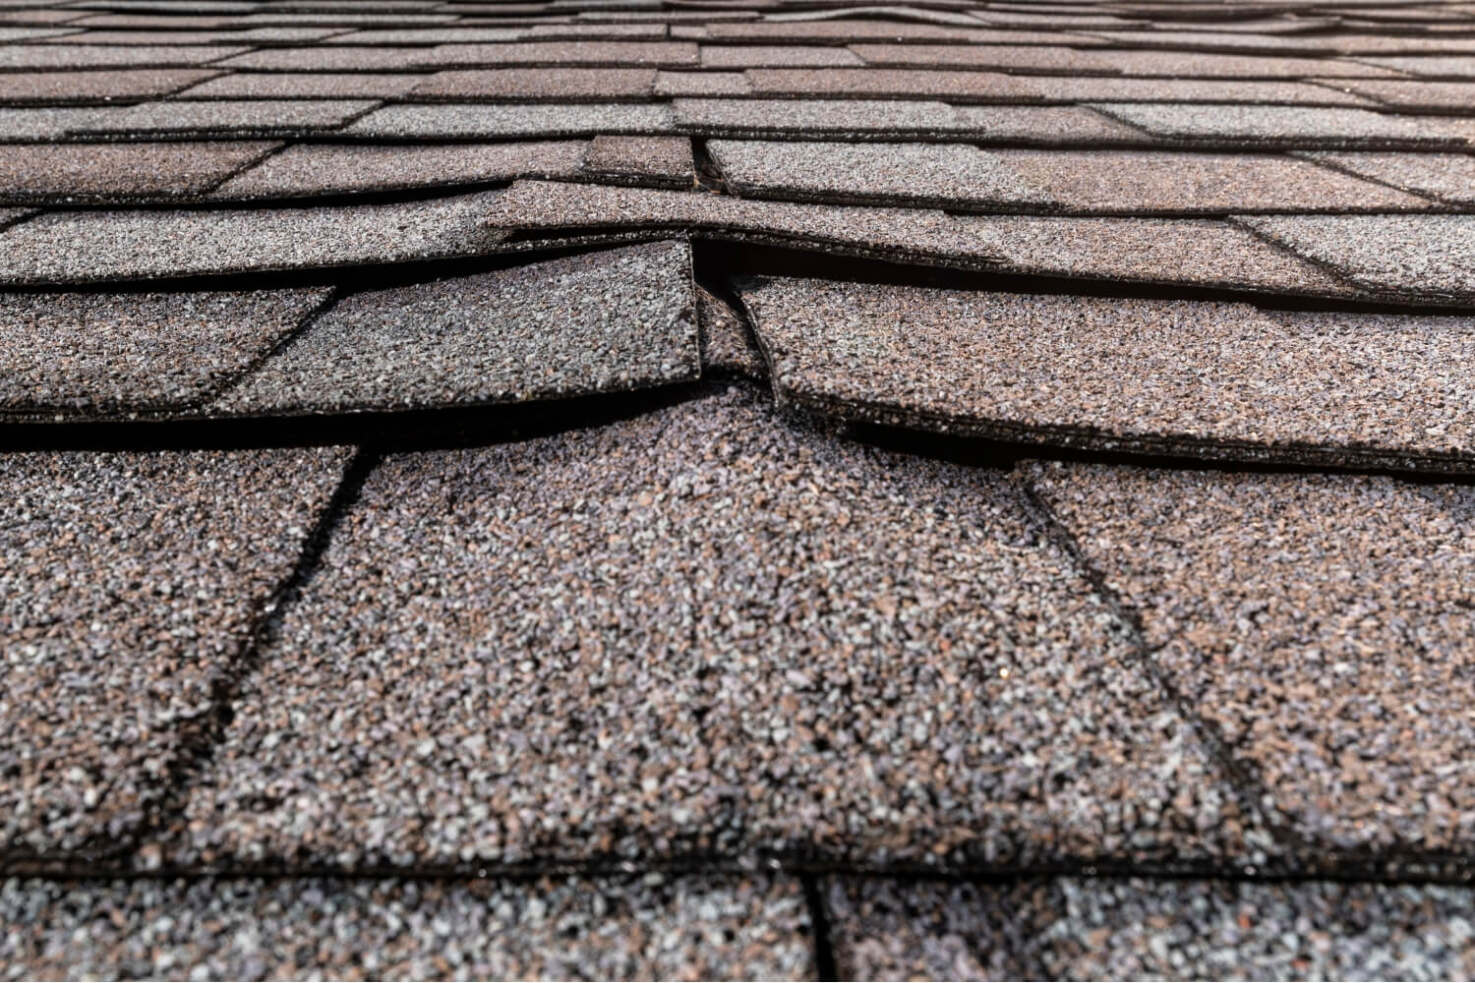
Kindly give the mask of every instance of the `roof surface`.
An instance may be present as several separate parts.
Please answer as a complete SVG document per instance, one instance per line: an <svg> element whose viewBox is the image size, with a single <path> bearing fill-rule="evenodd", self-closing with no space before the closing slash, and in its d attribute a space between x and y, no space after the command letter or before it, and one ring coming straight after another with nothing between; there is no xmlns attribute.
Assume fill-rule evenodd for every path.
<svg viewBox="0 0 1475 983"><path fill-rule="evenodd" d="M1475 976L1475 5L1431 0L529 0L0 0L0 977L1443 978Z"/></svg>

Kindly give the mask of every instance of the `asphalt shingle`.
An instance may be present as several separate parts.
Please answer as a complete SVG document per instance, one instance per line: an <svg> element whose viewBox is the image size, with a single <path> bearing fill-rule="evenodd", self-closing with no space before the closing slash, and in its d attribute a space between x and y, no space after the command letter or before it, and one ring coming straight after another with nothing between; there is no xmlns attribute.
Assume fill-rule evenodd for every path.
<svg viewBox="0 0 1475 983"><path fill-rule="evenodd" d="M208 862L286 857L351 867L376 863L516 864L532 860L809 853L873 864L1014 864L1069 857L1164 862L1257 862L1272 845L1246 816L1187 724L1136 670L1109 611L1031 521L1017 490L1002 475L867 451L787 426L755 397L736 390L595 430L482 449L391 456L372 474L245 696L207 777L194 789L176 850Z"/></svg>
<svg viewBox="0 0 1475 983"><path fill-rule="evenodd" d="M0 917L10 928L0 939L0 974L59 979L123 974L158 979L364 978L805 979L814 974L808 910L797 880L698 876L671 878L628 877L444 884L426 881L224 880L59 883L16 879L0 883Z"/></svg>
<svg viewBox="0 0 1475 983"><path fill-rule="evenodd" d="M1332 267L1356 283L1374 291L1436 297L1463 297L1475 293L1475 215L1384 216L1242 216L1238 222L1302 255Z"/></svg>
<svg viewBox="0 0 1475 983"><path fill-rule="evenodd" d="M1475 838L1475 724L1467 710L1473 697L1470 639L1475 623L1475 491L1467 484L1438 485L1359 475L1222 473L1046 464L1032 470L1034 485L1111 587L1138 612L1155 660L1195 712L1212 722L1233 754L1258 776L1275 807L1307 842L1305 864L1335 866L1338 852L1380 849L1378 864L1393 867L1467 855Z"/></svg>
<svg viewBox="0 0 1475 983"><path fill-rule="evenodd" d="M1464 145L1465 139L1434 122L1426 122L1423 118L1393 116L1360 109L1256 105L1189 105L1126 103L1094 103L1093 107L1159 136L1177 141L1318 148L1405 146L1451 147Z"/></svg>
<svg viewBox="0 0 1475 983"><path fill-rule="evenodd" d="M1000 885L924 882L910 883L838 878L830 881L826 895L839 978L862 980L909 979L1321 979L1361 976L1412 979L1463 977L1475 972L1470 926L1475 915L1475 896L1468 888L1310 882L1279 884L1065 878Z"/></svg>
<svg viewBox="0 0 1475 983"><path fill-rule="evenodd" d="M314 323L215 406L221 412L256 415L299 412L335 412L511 402L618 391L695 380L701 371L691 274L688 245L668 242L593 253L468 277L351 295Z"/></svg>
<svg viewBox="0 0 1475 983"><path fill-rule="evenodd" d="M651 96L656 74L654 69L640 68L521 68L443 71L435 74L415 88L411 98L419 100L441 100L455 102L493 101L518 103L583 101L605 103L623 99L645 99Z"/></svg>
<svg viewBox="0 0 1475 983"><path fill-rule="evenodd" d="M1309 153L1304 156L1321 163L1416 193L1461 205L1475 205L1475 156L1463 154L1363 153Z"/></svg>
<svg viewBox="0 0 1475 983"><path fill-rule="evenodd" d="M582 140L478 144L360 145L298 144L270 157L219 186L211 197L223 199L290 198L503 182L518 178L569 178L579 175L587 144Z"/></svg>
<svg viewBox="0 0 1475 983"><path fill-rule="evenodd" d="M176 408L203 399L225 382L242 373L330 295L326 289L167 294L37 293L0 295L0 412L57 415L109 415L151 408Z"/></svg>
<svg viewBox="0 0 1475 983"><path fill-rule="evenodd" d="M370 100L293 100L238 100L153 102L116 110L74 128L73 133L93 133L268 135L289 134L336 129L349 120L373 108L378 102Z"/></svg>
<svg viewBox="0 0 1475 983"><path fill-rule="evenodd" d="M495 242L497 234L481 230L480 222L496 192L433 200L391 204L236 211L79 211L47 213L0 233L0 282L33 284L70 283L157 278L258 270L288 270L478 254Z"/></svg>
<svg viewBox="0 0 1475 983"><path fill-rule="evenodd" d="M156 198L187 197L202 194L275 149L279 144L258 142L83 144L29 144L10 147L0 156L0 200L46 199L69 202L100 201L138 197Z"/></svg>
<svg viewBox="0 0 1475 983"><path fill-rule="evenodd" d="M675 129L670 107L657 104L614 104L452 105L389 105L372 112L339 131L346 136L375 139L535 138L589 136L605 133L626 134L668 134Z"/></svg>
<svg viewBox="0 0 1475 983"><path fill-rule="evenodd" d="M0 618L6 639L0 695L0 856L42 856L119 848L168 791L170 774L212 703L212 689L247 639L267 597L290 573L306 533L335 488L348 454L341 449L324 449L165 453L46 452L0 454L0 546L7 560L0 573Z"/></svg>
<svg viewBox="0 0 1475 983"><path fill-rule="evenodd" d="M616 179L630 179L679 187L690 187L694 179L694 163L690 138L685 137L665 136L647 137L599 135L591 141L583 169L588 173Z"/></svg>
<svg viewBox="0 0 1475 983"><path fill-rule="evenodd" d="M162 96L180 90L219 74L213 70L190 69L145 69L141 70L0 73L0 103L16 105L23 104L92 104Z"/></svg>
<svg viewBox="0 0 1475 983"><path fill-rule="evenodd" d="M1245 304L966 291L770 278L741 291L784 397L843 416L1033 442L1238 459L1399 465L1416 459L1435 467L1442 458L1468 469L1475 463L1475 393L1460 369L1475 352L1475 319L1337 316L1274 318Z"/></svg>

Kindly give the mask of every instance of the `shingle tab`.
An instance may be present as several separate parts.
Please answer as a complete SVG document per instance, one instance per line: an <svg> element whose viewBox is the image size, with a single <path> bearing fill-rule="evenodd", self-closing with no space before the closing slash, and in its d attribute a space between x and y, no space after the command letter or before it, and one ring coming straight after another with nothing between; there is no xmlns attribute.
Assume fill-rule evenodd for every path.
<svg viewBox="0 0 1475 983"><path fill-rule="evenodd" d="M1181 105L1118 103L1098 103L1093 107L1163 137L1187 141L1241 143L1259 145L1376 147L1386 145L1461 146L1465 139L1440 126L1437 121L1388 115L1355 108L1318 108L1294 106L1240 105Z"/></svg>
<svg viewBox="0 0 1475 983"><path fill-rule="evenodd" d="M1475 292L1475 216L1465 215L1389 216L1242 216L1237 221L1310 259L1333 267L1353 281L1372 290L1423 296L1468 296Z"/></svg>
<svg viewBox="0 0 1475 983"><path fill-rule="evenodd" d="M325 288L291 290L160 294L48 293L0 294L0 412L90 416L129 413L151 408L178 408L200 400L250 367L330 295Z"/></svg>
<svg viewBox="0 0 1475 983"><path fill-rule="evenodd" d="M188 854L202 858L315 857L341 864L655 857L691 854L743 856L804 851L876 863L1021 862L1057 857L1213 858L1258 856L1246 839L1254 830L1188 726L1130 664L1106 608L1060 550L1037 532L1018 493L1002 475L868 451L788 426L752 396L735 391L607 427L495 448L391 456L369 479L240 706L225 743L187 808ZM1025 616L1038 628L1022 635L1011 628Z"/></svg>
<svg viewBox="0 0 1475 983"><path fill-rule="evenodd" d="M747 70L746 74L756 94L794 96L810 98L839 97L875 98L883 97L996 102L1039 101L1041 96L1028 79L998 73L874 68L757 68Z"/></svg>
<svg viewBox="0 0 1475 983"><path fill-rule="evenodd" d="M413 55L413 61L418 65L434 67L468 65L505 66L536 66L695 67L698 63L698 50L695 44L682 41L632 41L570 40L491 44L444 45Z"/></svg>
<svg viewBox="0 0 1475 983"><path fill-rule="evenodd" d="M438 105L390 105L371 112L340 131L346 136L401 139L522 138L589 136L603 133L644 134L671 133L675 128L671 109L663 104L592 104L484 105L468 104Z"/></svg>
<svg viewBox="0 0 1475 983"><path fill-rule="evenodd" d="M421 880L152 880L72 883L14 879L0 884L0 918L13 929L0 939L0 965L25 967L29 976L48 978L112 976L120 969L154 979L301 977L688 979L809 979L814 973L808 908L798 880L699 875L669 878L623 877L441 883Z"/></svg>
<svg viewBox="0 0 1475 983"><path fill-rule="evenodd" d="M8 147L0 157L0 200L61 199L71 203L82 201L103 201L133 197L170 198L194 196L206 191L279 146L273 143L235 141L216 143L31 144Z"/></svg>
<svg viewBox="0 0 1475 983"><path fill-rule="evenodd" d="M1475 157L1465 154L1401 153L1305 153L1308 159L1416 193L1463 205L1475 205Z"/></svg>
<svg viewBox="0 0 1475 983"><path fill-rule="evenodd" d="M1475 971L1468 936L1475 895L1464 887L1313 882L1267 883L1179 880L1062 878L997 885L834 878L826 893L839 979L958 979L1333 978L1356 976L1421 979L1468 976Z"/></svg>
<svg viewBox="0 0 1475 983"><path fill-rule="evenodd" d="M1032 442L1236 459L1396 466L1415 459L1433 467L1475 465L1475 408L1465 408L1467 386L1459 370L1475 352L1475 322L1467 318L1338 318L1277 320L1246 304L982 292L789 279L762 280L742 293L784 395L839 415Z"/></svg>
<svg viewBox="0 0 1475 983"><path fill-rule="evenodd" d="M0 544L7 562L0 569L0 614L6 635L0 741L0 850L7 855L52 855L85 848L112 848L136 833L146 813L166 795L168 772L186 750L192 726L211 707L211 687L244 644L267 596L290 573L305 535L336 486L348 455L343 449L163 453L50 452L0 454Z"/></svg>
<svg viewBox="0 0 1475 983"><path fill-rule="evenodd" d="M0 45L0 69L54 69L108 67L154 67L191 66L214 62L246 52L248 48L217 45L186 46L182 45Z"/></svg>
<svg viewBox="0 0 1475 983"><path fill-rule="evenodd" d="M235 211L88 211L48 213L0 233L0 280L20 284L75 283L184 276L240 271L299 269L477 254L497 239L495 233L480 230L480 222L496 192L420 202L355 206Z"/></svg>
<svg viewBox="0 0 1475 983"><path fill-rule="evenodd" d="M44 72L20 72L0 73L0 104L38 104L95 103L161 96L180 90L219 74L211 70L189 69L146 69L140 70Z"/></svg>
<svg viewBox="0 0 1475 983"><path fill-rule="evenodd" d="M997 152L998 165L1017 175L1017 180L1038 190L1042 197L1072 211L1135 213L1324 212L1421 211L1435 207L1431 201L1339 174L1286 156L1133 151L1071 152L1018 150Z"/></svg>
<svg viewBox="0 0 1475 983"><path fill-rule="evenodd" d="M700 50L700 64L703 69L742 69L756 67L857 67L864 64L861 58L843 48L820 46L807 47L802 46L740 45L727 46L703 45Z"/></svg>
<svg viewBox="0 0 1475 983"><path fill-rule="evenodd" d="M290 198L501 182L521 177L570 178L579 175L587 144L583 141L544 141L487 144L399 145L372 146L360 145L298 144L272 156L221 185L211 196L222 199Z"/></svg>
<svg viewBox="0 0 1475 983"><path fill-rule="evenodd" d="M356 294L342 300L216 406L224 412L257 415L290 412L334 412L513 402L634 389L693 380L701 371L688 245L670 242L594 253L475 276Z"/></svg>
<svg viewBox="0 0 1475 983"><path fill-rule="evenodd" d="M656 74L654 69L596 68L576 68L560 67L446 71L436 73L416 87L410 98L418 100L443 100L455 102L493 101L518 103L587 101L604 103L624 99L645 99L651 96Z"/></svg>
<svg viewBox="0 0 1475 983"><path fill-rule="evenodd" d="M1328 864L1339 851L1379 848L1388 867L1469 852L1475 768L1475 721L1470 717L1472 637L1475 626L1475 494L1469 486L1404 483L1385 476L1142 470L1096 466L1041 465L1033 472L1036 489L1072 531L1085 555L1140 616L1157 662L1190 706L1215 726L1238 761L1255 773L1275 807L1307 842L1306 864Z"/></svg>
<svg viewBox="0 0 1475 983"><path fill-rule="evenodd" d="M334 129L377 105L373 100L241 100L152 102L121 109L74 128L73 133L206 134L284 134Z"/></svg>
<svg viewBox="0 0 1475 983"><path fill-rule="evenodd" d="M837 201L877 199L926 206L1046 205L1054 199L1007 164L1001 156L965 144L877 144L849 145L826 143L738 141L710 141L707 147L733 191L748 197L786 197Z"/></svg>
<svg viewBox="0 0 1475 983"><path fill-rule="evenodd" d="M683 136L658 136L648 137L599 135L592 140L584 164L584 172L616 179L630 179L680 187L691 187L694 180L694 163L691 140Z"/></svg>
<svg viewBox="0 0 1475 983"><path fill-rule="evenodd" d="M338 73L312 72L235 72L195 86L178 94L177 99L282 99L295 98L326 99L391 98L404 95L423 80L424 76L409 74L373 74L365 72Z"/></svg>
<svg viewBox="0 0 1475 983"><path fill-rule="evenodd" d="M1357 293L1350 285L1296 256L1268 244L1228 223L1200 219L975 217L962 216L955 223L986 239L1018 269L1034 273L1101 279L1222 286L1251 290L1343 296Z"/></svg>

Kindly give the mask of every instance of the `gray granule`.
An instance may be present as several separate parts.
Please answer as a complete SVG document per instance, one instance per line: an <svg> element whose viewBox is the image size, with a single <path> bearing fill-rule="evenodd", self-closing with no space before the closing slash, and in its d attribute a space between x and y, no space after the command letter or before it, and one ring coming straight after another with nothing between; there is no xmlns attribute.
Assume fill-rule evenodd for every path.
<svg viewBox="0 0 1475 983"><path fill-rule="evenodd" d="M1428 195L1454 204L1475 205L1475 156L1465 154L1397 153L1309 153L1304 155L1309 159L1420 194Z"/></svg>
<svg viewBox="0 0 1475 983"><path fill-rule="evenodd" d="M299 144L273 156L222 184L210 197L222 199L287 198L493 182L525 177L568 178L579 176L587 145L583 140L562 141L477 144L362 146L358 145Z"/></svg>
<svg viewBox="0 0 1475 983"><path fill-rule="evenodd" d="M392 98L402 96L426 77L421 75L354 72L336 74L319 72L235 72L196 86L178 94L178 99L271 99L306 98L325 99Z"/></svg>
<svg viewBox="0 0 1475 983"><path fill-rule="evenodd" d="M945 207L953 205L1048 204L1054 199L1006 164L999 155L961 144L874 144L848 145L827 143L736 141L709 141L708 148L730 187L741 195L818 198L877 198Z"/></svg>
<svg viewBox="0 0 1475 983"><path fill-rule="evenodd" d="M1475 291L1475 215L1388 215L1384 216L1242 216L1236 220L1306 257L1331 265L1352 280L1374 290L1416 295L1468 295Z"/></svg>
<svg viewBox="0 0 1475 983"><path fill-rule="evenodd" d="M1284 883L1086 879L1031 880L999 885L836 878L828 883L827 898L839 978L862 980L911 979L1463 979L1475 972L1475 893L1466 888L1366 883L1300 882Z"/></svg>
<svg viewBox="0 0 1475 983"><path fill-rule="evenodd" d="M171 45L152 46L134 45L8 45L0 46L0 69L46 69L108 67L153 67L190 66L209 63L244 53L248 48L213 45L193 46Z"/></svg>
<svg viewBox="0 0 1475 983"><path fill-rule="evenodd" d="M730 306L704 289L697 288L698 313L704 371L713 370L719 373L731 373L761 380L769 375L766 362L742 320Z"/></svg>
<svg viewBox="0 0 1475 983"><path fill-rule="evenodd" d="M321 40L331 35L344 33L342 28L255 28L238 30L94 30L74 34L55 43L95 45L157 45L161 46L230 44L247 45L260 42L275 43L301 43Z"/></svg>
<svg viewBox="0 0 1475 983"><path fill-rule="evenodd" d="M1378 450L1390 459L1436 455L1475 457L1475 391L1462 370L1475 355L1475 318L1288 315L1279 322L1245 304L948 290L774 278L742 292L781 389L794 398L864 416L873 412L901 413L935 429L1024 434L1050 443L1062 434L1119 449L1169 446L1191 454L1199 443L1255 446L1257 455L1295 460L1302 447Z"/></svg>
<svg viewBox="0 0 1475 983"><path fill-rule="evenodd" d="M857 448L787 424L751 394L732 391L606 427L484 449L391 455L370 477L244 696L207 776L194 788L172 850L185 862L310 861L352 868L365 864L480 863L806 852L869 864L1026 863L1089 858L1262 861L1263 832L1245 815L1188 725L1130 664L1119 625L1065 556L1037 531L1005 475Z"/></svg>
<svg viewBox="0 0 1475 983"><path fill-rule="evenodd" d="M1352 146L1388 144L1461 145L1465 141L1442 128L1441 122L1427 118L1394 116L1353 108L1327 108L1292 106L1188 105L1125 103L1098 103L1092 107L1158 135L1179 140L1220 140L1280 145L1329 144Z"/></svg>
<svg viewBox="0 0 1475 983"><path fill-rule="evenodd" d="M271 133L334 129L353 117L373 108L377 103L371 100L323 100L289 99L276 100L165 101L142 104L119 110L72 129L76 133L207 133L222 132Z"/></svg>
<svg viewBox="0 0 1475 983"><path fill-rule="evenodd" d="M1200 219L1132 218L1058 218L957 216L954 224L992 242L995 249L1017 268L1035 273L1145 282L1198 284L1277 292L1348 296L1358 291L1295 255L1259 240L1229 223Z"/></svg>
<svg viewBox="0 0 1475 983"><path fill-rule="evenodd" d="M1115 590L1138 611L1155 659L1190 706L1221 733L1231 753L1256 774L1269 800L1308 844L1309 860L1316 864L1340 850L1373 850L1391 864L1426 854L1467 856L1475 842L1475 719L1471 715L1475 625L1475 490L1469 486L1405 483L1390 478L1348 475L1230 473L1042 465L1033 470L1033 483Z"/></svg>
<svg viewBox="0 0 1475 983"><path fill-rule="evenodd" d="M0 979L128 978L173 979L810 979L814 973L809 917L803 891L796 879L712 875L667 878L643 876L445 883L413 880L165 880L65 882L17 879L0 882Z"/></svg>
<svg viewBox="0 0 1475 983"><path fill-rule="evenodd" d="M293 208L234 211L80 211L47 213L0 233L0 282L33 284L92 282L119 279L143 279L252 270L298 269L478 254L498 238L480 227L497 191L425 201L345 207Z"/></svg>
<svg viewBox="0 0 1475 983"><path fill-rule="evenodd" d="M68 201L101 201L139 196L168 198L197 195L215 186L236 170L247 165L281 145L272 143L231 141L217 143L31 144L8 147L0 157L0 196L9 199L47 198Z"/></svg>
<svg viewBox="0 0 1475 983"><path fill-rule="evenodd" d="M849 67L860 66L864 63L857 55L843 48L827 47L797 47L749 45L727 46L702 45L700 58L703 69L726 69L774 66L779 67Z"/></svg>
<svg viewBox="0 0 1475 983"><path fill-rule="evenodd" d="M162 96L215 76L216 71L196 69L145 69L138 70L0 73L0 102L23 103L103 102Z"/></svg>
<svg viewBox="0 0 1475 983"><path fill-rule="evenodd" d="M671 107L658 104L578 104L566 105L536 104L532 105L390 105L372 112L342 130L344 135L385 138L537 137L588 136L604 133L654 134L674 132Z"/></svg>
<svg viewBox="0 0 1475 983"><path fill-rule="evenodd" d="M976 30L938 25L864 20L818 22L713 23L707 26L707 37L714 41L764 41L776 45L882 42L913 40L975 42L997 40L999 32L985 29L982 25Z"/></svg>
<svg viewBox="0 0 1475 983"><path fill-rule="evenodd" d="M955 222L940 211L843 207L746 200L723 195L565 183L521 181L497 198L485 217L488 227L522 229L665 227L703 229L796 239L895 253L987 260L998 254L989 236L958 228Z"/></svg>
<svg viewBox="0 0 1475 983"><path fill-rule="evenodd" d="M149 407L179 407L206 396L222 382L245 370L329 296L326 288L276 291L154 294L0 294L0 411L99 414L116 414Z"/></svg>
<svg viewBox="0 0 1475 983"><path fill-rule="evenodd" d="M591 143L583 166L587 173L654 180L680 187L690 187L694 179L694 163L690 138L682 136L659 136L649 137L598 135Z"/></svg>
<svg viewBox="0 0 1475 983"><path fill-rule="evenodd" d="M646 99L651 96L656 74L655 69L645 68L518 68L444 71L436 73L416 88L412 97L419 100L535 102L554 102L585 101L602 103L622 99Z"/></svg>
<svg viewBox="0 0 1475 983"><path fill-rule="evenodd" d="M1185 78L1269 78L1358 77L1387 78L1398 77L1399 73L1387 68L1357 62L1332 59L1221 54L1177 51L1117 50L1099 52L1099 57L1129 76L1161 76Z"/></svg>
<svg viewBox="0 0 1475 983"><path fill-rule="evenodd" d="M146 453L57 452L0 454L0 634L6 639L0 661L0 832L0 854L51 854L115 842L133 833L146 812L166 791L163 786L193 720L208 708L212 682L236 654L268 594L290 573L304 537L335 488L348 454L342 448L230 452Z"/></svg>
<svg viewBox="0 0 1475 983"><path fill-rule="evenodd" d="M687 244L667 242L593 253L475 276L358 294L341 301L214 408L227 413L260 414L288 411L341 411L520 401L623 390L693 380L700 375L700 356Z"/></svg>

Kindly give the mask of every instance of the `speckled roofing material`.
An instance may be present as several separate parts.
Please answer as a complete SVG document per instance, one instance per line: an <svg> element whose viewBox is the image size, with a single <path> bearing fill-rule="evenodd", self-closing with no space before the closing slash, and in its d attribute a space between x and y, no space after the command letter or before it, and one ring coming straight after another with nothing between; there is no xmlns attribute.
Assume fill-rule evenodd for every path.
<svg viewBox="0 0 1475 983"><path fill-rule="evenodd" d="M1465 0L901 0L0 0L0 978L1465 978L1475 973L1475 45L1475 8Z"/></svg>

